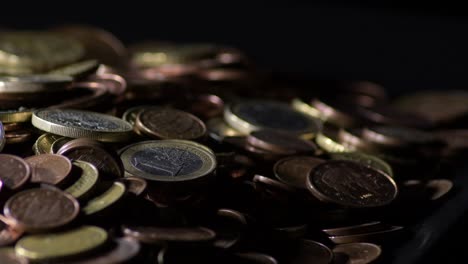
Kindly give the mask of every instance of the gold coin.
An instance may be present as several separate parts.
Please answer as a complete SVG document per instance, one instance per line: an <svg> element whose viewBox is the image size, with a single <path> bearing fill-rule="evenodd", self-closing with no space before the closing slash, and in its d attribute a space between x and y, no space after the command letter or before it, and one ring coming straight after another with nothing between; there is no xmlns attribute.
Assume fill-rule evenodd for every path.
<svg viewBox="0 0 468 264"><path fill-rule="evenodd" d="M323 115L319 110L304 102L300 99L299 98L295 98L291 103L292 108L298 111L310 116L314 118L321 119L319 120L325 121L326 118Z"/></svg>
<svg viewBox="0 0 468 264"><path fill-rule="evenodd" d="M125 193L126 189L125 184L118 182L114 182L112 186L102 194L88 201L86 205L81 209L85 215L91 215L101 211L113 205L121 199Z"/></svg>
<svg viewBox="0 0 468 264"><path fill-rule="evenodd" d="M66 189L64 191L68 193L74 197L78 199L82 198L88 194L95 187L98 180L99 174L98 169L91 163L79 160L75 160L73 163L74 166L78 167L81 171L79 178L76 182Z"/></svg>
<svg viewBox="0 0 468 264"><path fill-rule="evenodd" d="M99 65L99 64L97 60L86 60L84 61L83 61L67 65L60 67L48 72L47 74L54 75L59 75L70 76L74 78L77 78L85 76L94 72L98 69Z"/></svg>
<svg viewBox="0 0 468 264"><path fill-rule="evenodd" d="M130 138L132 134L132 126L123 120L112 116L94 112L66 109L45 109L34 112L32 119L33 126L44 131L66 137L75 138L87 138L107 142L115 142L124 141Z"/></svg>
<svg viewBox="0 0 468 264"><path fill-rule="evenodd" d="M28 122L31 120L32 112L32 110L28 109L21 108L17 110L0 110L0 121L4 123L11 123Z"/></svg>
<svg viewBox="0 0 468 264"><path fill-rule="evenodd" d="M137 143L127 147L121 152L121 156L126 172L131 175L144 178L149 180L163 182L177 182L197 179L212 173L216 167L216 158L212 150L205 146L191 141L181 140L159 140L155 141L145 141Z"/></svg>
<svg viewBox="0 0 468 264"><path fill-rule="evenodd" d="M52 154L52 144L57 140L63 137L61 136L60 136L48 133L44 133L46 134L41 135L36 141L33 146L33 150L36 155L45 154Z"/></svg>
<svg viewBox="0 0 468 264"><path fill-rule="evenodd" d="M326 135L322 133L320 133L316 136L315 140L318 146L322 149L329 153L350 152L355 151L355 149L350 146L344 145L340 143Z"/></svg>
<svg viewBox="0 0 468 264"><path fill-rule="evenodd" d="M5 77L0 77L0 93L28 93L49 92L53 92L64 91L71 83L73 79L69 76L63 75L47 75L33 75L17 76L13 77L9 76Z"/></svg>
<svg viewBox="0 0 468 264"><path fill-rule="evenodd" d="M79 228L58 233L33 235L24 237L18 241L15 247L16 254L35 261L44 261L52 259L60 259L79 255L90 251L104 244L108 238L107 232L101 228L93 226L81 226Z"/></svg>

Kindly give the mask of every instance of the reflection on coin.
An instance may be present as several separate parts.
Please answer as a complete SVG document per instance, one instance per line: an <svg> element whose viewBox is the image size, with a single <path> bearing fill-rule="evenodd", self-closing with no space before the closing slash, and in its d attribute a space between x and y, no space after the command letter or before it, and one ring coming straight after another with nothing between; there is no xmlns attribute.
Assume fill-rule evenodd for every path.
<svg viewBox="0 0 468 264"><path fill-rule="evenodd" d="M77 199L85 197L94 189L98 180L99 173L97 168L91 163L79 160L75 160L72 164L80 169L80 175L77 181L66 189L64 191L68 193Z"/></svg>
<svg viewBox="0 0 468 264"><path fill-rule="evenodd" d="M251 133L247 137L247 141L250 145L273 152L279 154L287 154L308 153L312 153L316 150L316 146L312 142L301 139L293 135L285 133L275 131L271 130L258 130Z"/></svg>
<svg viewBox="0 0 468 264"><path fill-rule="evenodd" d="M15 247L16 254L35 261L44 261L54 259L59 259L68 258L89 252L104 244L108 238L107 232L101 228L93 226L82 226L78 228L58 233L48 234L44 234L27 236L19 240Z"/></svg>
<svg viewBox="0 0 468 264"><path fill-rule="evenodd" d="M216 161L214 153L208 148L200 144L194 142L182 140L161 140L159 141L144 141L129 146L121 152L121 156L126 172L132 175L154 181L173 182L191 180L199 178L209 174L216 168Z"/></svg>
<svg viewBox="0 0 468 264"><path fill-rule="evenodd" d="M31 189L17 193L6 202L4 209L4 214L8 217L13 218L17 223L19 227L29 231L42 231L57 228L67 224L74 220L78 214L79 210L79 203L71 196L58 190L48 189L40 189Z"/></svg>
<svg viewBox="0 0 468 264"><path fill-rule="evenodd" d="M74 139L66 137L60 137L53 142L51 146L51 154L57 154L60 149L60 148L68 142Z"/></svg>
<svg viewBox="0 0 468 264"><path fill-rule="evenodd" d="M374 244L368 243L351 243L347 244L336 245L333 249L334 254L340 253L344 254L349 257L347 263L352 264L365 264L370 263L376 260L380 256L382 251L380 246Z"/></svg>
<svg viewBox="0 0 468 264"><path fill-rule="evenodd" d="M0 248L0 259L2 262L2 264L28 264L29 262L27 259L17 255L14 248L10 248L4 247L6 248Z"/></svg>
<svg viewBox="0 0 468 264"><path fill-rule="evenodd" d="M247 134L260 129L271 129L299 135L310 134L315 134L321 130L321 122L308 116L294 110L289 105L273 101L247 101L244 102L226 106L224 116L226 122L235 129Z"/></svg>
<svg viewBox="0 0 468 264"><path fill-rule="evenodd" d="M164 228L160 227L155 227L133 226L131 227L124 227L123 230L124 234L146 243L156 243L165 241L168 242L195 242L212 241L216 236L215 232L210 229L202 227L184 228L168 227Z"/></svg>
<svg viewBox="0 0 468 264"><path fill-rule="evenodd" d="M32 119L32 124L36 127L47 132L67 137L76 138L84 137L101 141L115 142L128 140L127 139L131 136L132 126L121 119L108 115L87 111L64 109L47 109L34 112Z"/></svg>
<svg viewBox="0 0 468 264"><path fill-rule="evenodd" d="M115 264L126 263L133 258L139 253L140 249L140 244L136 240L129 237L125 237L123 238L119 238L115 240L115 247L94 257L88 257L82 260L66 262L69 264Z"/></svg>
<svg viewBox="0 0 468 264"><path fill-rule="evenodd" d="M22 230L15 229L9 226L2 220L5 216L0 215L0 247L8 246L8 245L12 244L18 240L23 234Z"/></svg>
<svg viewBox="0 0 468 264"><path fill-rule="evenodd" d="M36 183L46 183L54 185L59 185L65 181L67 177L70 173L72 168L72 164L68 158L64 156L52 154L42 154L40 155L32 156L25 159L26 162L31 166L32 172L31 182Z"/></svg>
<svg viewBox="0 0 468 264"><path fill-rule="evenodd" d="M142 106L138 106L127 109L124 113L122 117L122 119L131 124L131 125L135 125L136 120L138 115L142 110L152 106L148 106L144 105Z"/></svg>
<svg viewBox="0 0 468 264"><path fill-rule="evenodd" d="M31 131L27 130L18 130L20 131L16 131L6 132L5 135L6 144L15 144L22 143L26 142L31 139L32 135Z"/></svg>
<svg viewBox="0 0 468 264"><path fill-rule="evenodd" d="M277 179L286 184L302 189L306 189L306 180L311 170L321 163L326 162L323 160L318 158L305 156L294 156L282 159L275 163L273 170L275 175Z"/></svg>
<svg viewBox="0 0 468 264"><path fill-rule="evenodd" d="M114 205L124 196L126 189L125 184L118 182L114 182L110 187L110 188L100 195L90 200L83 206L82 210L85 215L92 215L102 211Z"/></svg>
<svg viewBox="0 0 468 264"><path fill-rule="evenodd" d="M320 111L308 104L304 102L298 98L294 98L291 104L292 108L293 108L298 111L317 119L324 121L326 118Z"/></svg>
<svg viewBox="0 0 468 264"><path fill-rule="evenodd" d="M144 109L138 114L135 125L138 130L149 136L164 139L182 139L191 140L200 138L205 135L206 131L205 124L198 117L186 112L169 108L153 108Z"/></svg>
<svg viewBox="0 0 468 264"><path fill-rule="evenodd" d="M12 190L16 190L25 184L28 180L31 173L30 167L24 160L19 157L7 154L0 154L0 180L2 181L4 186Z"/></svg>
<svg viewBox="0 0 468 264"><path fill-rule="evenodd" d="M376 222L373 222L357 225L342 227L326 229L321 230L330 236L342 236L353 235L357 234L368 233L377 231L382 230L387 228L387 226L378 221L374 221Z"/></svg>
<svg viewBox="0 0 468 264"><path fill-rule="evenodd" d="M323 163L317 166L309 175L307 179L307 186L311 193L320 200L350 207L373 207L386 205L395 199L397 194L397 187L395 182L388 176L381 172L355 162L337 160Z"/></svg>
<svg viewBox="0 0 468 264"><path fill-rule="evenodd" d="M33 151L34 151L36 155L45 154L47 153L52 154L52 144L57 140L62 137L60 136L48 133L44 133L46 134L41 135L36 141L33 147Z"/></svg>
<svg viewBox="0 0 468 264"><path fill-rule="evenodd" d="M288 259L288 263L295 264L304 264L309 263L324 264L328 264L332 262L333 257L333 253L329 248L322 244L315 241L309 240L301 240L299 247L296 248L294 252L295 254Z"/></svg>
<svg viewBox="0 0 468 264"><path fill-rule="evenodd" d="M386 162L379 158L375 156L369 155L359 152L351 152L347 153L332 153L331 155L332 159L337 160L348 160L353 161L364 164L365 165L374 169L381 171L390 176L393 177L393 172L391 166Z"/></svg>

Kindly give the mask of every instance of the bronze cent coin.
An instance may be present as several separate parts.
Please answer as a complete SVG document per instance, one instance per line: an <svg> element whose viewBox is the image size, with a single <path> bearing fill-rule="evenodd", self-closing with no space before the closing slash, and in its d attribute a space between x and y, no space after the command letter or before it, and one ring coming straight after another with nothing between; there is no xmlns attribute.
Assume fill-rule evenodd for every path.
<svg viewBox="0 0 468 264"><path fill-rule="evenodd" d="M337 160L335 161L328 161L317 166L309 175L306 183L309 190L315 197L322 201L328 202L348 207L374 207L386 205L393 201L397 195L397 185L391 177L381 172L355 162L349 161Z"/></svg>
<svg viewBox="0 0 468 264"><path fill-rule="evenodd" d="M203 137L206 133L206 126L199 118L189 113L179 110L168 108L149 108L143 110L139 113L135 124L137 129L150 136L162 139L184 139L191 140Z"/></svg>
<svg viewBox="0 0 468 264"><path fill-rule="evenodd" d="M333 248L333 253L338 254L344 254L349 258L347 263L352 264L364 264L371 263L377 259L381 255L382 251L381 247L375 244L369 243L351 243L347 244L338 245Z"/></svg>
<svg viewBox="0 0 468 264"><path fill-rule="evenodd" d="M260 130L250 133L247 137L247 141L250 145L273 152L279 154L290 154L301 153L314 152L316 148L315 144L309 141L304 140L290 134L279 132L272 130Z"/></svg>
<svg viewBox="0 0 468 264"><path fill-rule="evenodd" d="M11 197L6 203L4 209L5 216L14 219L19 228L26 230L24 231L33 232L43 231L61 227L69 223L76 218L79 212L79 205L77 200L70 195L58 190L42 188L36 188L20 192Z"/></svg>
<svg viewBox="0 0 468 264"><path fill-rule="evenodd" d="M313 157L307 156L295 156L291 157L284 158L275 163L273 170L275 175L277 179L286 184L302 189L306 189L306 180L311 170L317 166L326 161L321 159Z"/></svg>
<svg viewBox="0 0 468 264"><path fill-rule="evenodd" d="M32 172L31 182L36 183L46 183L54 185L59 185L65 181L67 177L70 173L72 169L72 165L70 160L66 157L61 155L51 154L42 154L40 155L32 156L25 159L26 162L31 166Z"/></svg>
<svg viewBox="0 0 468 264"><path fill-rule="evenodd" d="M21 158L13 155L5 154L0 154L0 179L3 183L4 186L12 190L16 190L25 184L28 180L30 176L31 172L30 166Z"/></svg>

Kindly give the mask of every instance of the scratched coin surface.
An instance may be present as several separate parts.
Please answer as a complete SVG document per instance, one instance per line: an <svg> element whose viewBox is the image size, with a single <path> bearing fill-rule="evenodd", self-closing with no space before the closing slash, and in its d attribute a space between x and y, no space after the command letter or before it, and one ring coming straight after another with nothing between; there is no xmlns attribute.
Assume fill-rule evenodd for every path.
<svg viewBox="0 0 468 264"><path fill-rule="evenodd" d="M180 110L169 108L157 108L153 107L142 110L138 115L135 123L137 128L144 133L150 136L163 139L184 139L188 140L201 138L206 132L206 126L199 118L189 113Z"/></svg>
<svg viewBox="0 0 468 264"><path fill-rule="evenodd" d="M88 138L101 141L114 142L127 140L131 135L133 129L132 125L121 119L109 115L93 112L79 110L63 109L46 109L42 110L39 110L33 113L32 122L33 126L44 131L66 137L77 138Z"/></svg>
<svg viewBox="0 0 468 264"><path fill-rule="evenodd" d="M27 231L34 232L58 228L69 223L77 217L79 210L79 204L72 196L58 190L50 189L44 189L36 188L20 192L11 197L6 203L4 209L4 215L15 220L20 227Z"/></svg>
<svg viewBox="0 0 468 264"><path fill-rule="evenodd" d="M381 255L382 251L381 247L377 245L370 243L350 243L338 245L333 248L333 253L338 254L344 254L349 258L347 263L352 264L364 264L371 263L377 259Z"/></svg>
<svg viewBox="0 0 468 264"><path fill-rule="evenodd" d="M200 144L191 141L181 140L160 140L158 141L145 141L134 144L128 147L122 151L121 156L126 172L131 175L155 181L172 182L191 180L205 176L213 172L216 166L216 159L212 150Z"/></svg>
<svg viewBox="0 0 468 264"><path fill-rule="evenodd" d="M294 156L281 159L275 164L273 170L275 175L277 179L286 184L291 185L298 188L305 189L306 187L306 180L311 170L317 166L326 161L315 157L305 156Z"/></svg>
<svg viewBox="0 0 468 264"><path fill-rule="evenodd" d="M61 155L49 154L42 154L40 155L32 156L25 159L25 160L30 166L32 171L31 182L36 183L46 183L54 185L59 185L64 182L69 175L71 171L72 167L71 161L66 157Z"/></svg>
<svg viewBox="0 0 468 264"><path fill-rule="evenodd" d="M348 161L337 160L323 163L317 166L309 175L307 179L307 187L312 194L320 200L348 207L371 207L382 206L390 203L396 198L397 192L397 187L395 182L388 175L359 163Z"/></svg>
<svg viewBox="0 0 468 264"><path fill-rule="evenodd" d="M13 155L7 154L0 154L0 179L3 183L4 186L12 190L18 189L25 184L28 180L31 174L31 170L29 165L21 158Z"/></svg>

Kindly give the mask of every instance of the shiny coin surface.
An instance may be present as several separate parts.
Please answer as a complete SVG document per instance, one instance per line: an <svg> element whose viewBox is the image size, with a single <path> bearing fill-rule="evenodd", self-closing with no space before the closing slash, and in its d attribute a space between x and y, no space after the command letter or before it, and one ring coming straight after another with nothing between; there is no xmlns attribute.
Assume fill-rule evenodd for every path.
<svg viewBox="0 0 468 264"><path fill-rule="evenodd" d="M77 181L66 189L64 191L68 193L77 199L85 197L93 190L96 185L98 181L99 175L98 169L91 163L79 160L75 160L73 163L79 170L80 175Z"/></svg>
<svg viewBox="0 0 468 264"><path fill-rule="evenodd" d="M47 132L67 137L76 138L83 137L103 141L115 142L127 140L131 136L132 126L121 119L108 115L87 111L60 109L46 109L34 112L32 119L32 124L36 127Z"/></svg>
<svg viewBox="0 0 468 264"><path fill-rule="evenodd" d="M60 137L52 143L51 148L51 154L57 154L60 149L64 145L68 142L74 139L66 137Z"/></svg>
<svg viewBox="0 0 468 264"><path fill-rule="evenodd" d="M48 189L31 189L17 193L6 202L4 209L4 215L15 220L17 225L21 228L31 232L36 231L42 231L61 227L69 223L77 217L79 210L79 203L71 196L58 190Z"/></svg>
<svg viewBox="0 0 468 264"><path fill-rule="evenodd" d="M32 171L31 182L36 183L46 183L54 185L58 185L62 184L70 173L72 168L71 161L66 157L61 155L49 154L42 154L40 155L32 156L25 159L25 160L30 166Z"/></svg>
<svg viewBox="0 0 468 264"><path fill-rule="evenodd" d="M255 147L271 151L272 152L280 154L285 154L308 153L306 152L313 153L316 149L315 144L309 141L303 140L297 137L290 134L275 131L271 130L259 130L251 133L247 137L247 142Z"/></svg>
<svg viewBox="0 0 468 264"><path fill-rule="evenodd" d="M2 264L28 264L29 262L27 259L17 255L14 248L8 248L4 247L6 248L0 248L0 259Z"/></svg>
<svg viewBox="0 0 468 264"><path fill-rule="evenodd" d="M215 118L208 120L206 124L210 137L211 137L218 141L222 141L224 138L229 137L236 137L241 136L244 134L239 131L238 131L231 127L221 118Z"/></svg>
<svg viewBox="0 0 468 264"><path fill-rule="evenodd" d="M107 232L101 228L93 226L80 226L82 227L58 233L27 236L19 240L15 247L16 254L35 261L44 261L54 259L59 259L72 257L91 251L104 244L108 238Z"/></svg>
<svg viewBox="0 0 468 264"><path fill-rule="evenodd" d="M393 171L391 167L388 163L377 157L359 152L351 152L347 153L335 153L331 154L332 159L337 160L348 160L353 161L364 164L365 165L374 169L381 171L390 176L393 177Z"/></svg>
<svg viewBox="0 0 468 264"><path fill-rule="evenodd" d="M359 163L348 161L328 161L317 166L309 175L307 179L307 186L311 193L320 200L337 204L349 207L373 207L386 205L393 201L397 195L397 187L392 178L382 172L373 169Z"/></svg>
<svg viewBox="0 0 468 264"><path fill-rule="evenodd" d="M135 125L136 120L139 113L143 110L153 106L148 106L142 105L144 106L138 106L132 107L126 110L121 118L132 125Z"/></svg>
<svg viewBox="0 0 468 264"><path fill-rule="evenodd" d="M173 228L169 227L165 228L157 227L145 227L124 227L123 230L124 234L146 243L153 243L166 241L169 242L191 242L212 241L216 237L216 233L210 229L202 227L184 228Z"/></svg>
<svg viewBox="0 0 468 264"><path fill-rule="evenodd" d="M240 103L233 104L226 107L224 115L225 121L232 127L246 134L262 129L271 129L299 135L308 134L317 134L321 129L321 122L308 116L294 110L289 105L273 101L248 101Z"/></svg>
<svg viewBox="0 0 468 264"><path fill-rule="evenodd" d="M339 142L336 136L336 134L328 132L329 133L320 133L316 135L315 141L320 148L329 153L354 152L356 147L344 144L343 144Z"/></svg>
<svg viewBox="0 0 468 264"><path fill-rule="evenodd" d="M137 143L129 146L121 152L121 158L125 167L125 171L132 175L155 181L170 182L176 182L196 179L212 173L216 166L216 159L212 150L200 144L194 142L182 140L162 140L158 141L146 141Z"/></svg>
<svg viewBox="0 0 468 264"><path fill-rule="evenodd" d="M57 140L63 137L61 136L60 136L48 133L44 133L46 134L41 135L36 141L33 147L33 151L34 151L36 155L45 154L52 154L52 144Z"/></svg>
<svg viewBox="0 0 468 264"><path fill-rule="evenodd" d="M299 245L294 251L295 254L289 258L287 262L293 264L304 264L308 263L327 264L331 263L333 259L333 253L329 248L322 244L318 242L310 240L302 240Z"/></svg>
<svg viewBox="0 0 468 264"><path fill-rule="evenodd" d="M311 170L317 166L326 161L321 159L313 157L303 156L294 156L282 159L275 163L273 170L275 175L277 179L286 184L302 189L306 189L306 180Z"/></svg>
<svg viewBox="0 0 468 264"><path fill-rule="evenodd" d="M134 258L139 252L141 247L137 240L127 237L122 238L115 239L115 246L111 249L107 251L101 253L96 256L92 257L88 257L82 260L66 262L69 264L115 264L126 263L130 260Z"/></svg>
<svg viewBox="0 0 468 264"><path fill-rule="evenodd" d="M114 182L110 187L110 188L100 195L90 200L83 206L82 210L85 215L92 215L102 211L114 205L124 196L126 189L125 184L118 182Z"/></svg>
<svg viewBox="0 0 468 264"><path fill-rule="evenodd" d="M364 264L371 263L377 259L381 255L382 251L381 247L377 245L370 243L350 243L348 244L344 244L338 245L333 248L333 253L338 254L342 254L347 255L348 259L347 263L352 264Z"/></svg>
<svg viewBox="0 0 468 264"><path fill-rule="evenodd" d="M71 85L72 79L70 76L62 75L25 75L27 76L9 77L0 77L0 93L26 93L49 92L64 91L70 83Z"/></svg>
<svg viewBox="0 0 468 264"><path fill-rule="evenodd" d="M4 186L12 190L16 190L25 184L28 180L31 174L31 170L29 165L21 158L13 155L5 154L0 154L0 179L3 183Z"/></svg>
<svg viewBox="0 0 468 264"><path fill-rule="evenodd" d="M136 128L145 134L154 137L164 139L182 139L191 140L200 138L206 134L206 126L198 117L186 112L169 108L154 108L143 109L138 115L136 121Z"/></svg>

